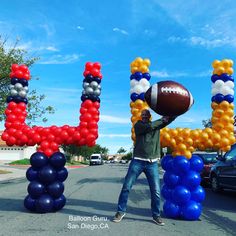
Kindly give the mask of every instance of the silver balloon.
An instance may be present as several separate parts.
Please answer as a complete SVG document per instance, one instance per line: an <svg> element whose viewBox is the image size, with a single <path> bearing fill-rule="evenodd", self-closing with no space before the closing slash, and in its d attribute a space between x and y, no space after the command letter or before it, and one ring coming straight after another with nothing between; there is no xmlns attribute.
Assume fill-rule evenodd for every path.
<svg viewBox="0 0 236 236"><path fill-rule="evenodd" d="M14 85L10 84L9 87L10 91L12 89L14 89Z"/></svg>
<svg viewBox="0 0 236 236"><path fill-rule="evenodd" d="M26 97L27 93L25 91L21 90L19 93L20 96L22 97Z"/></svg>
<svg viewBox="0 0 236 236"><path fill-rule="evenodd" d="M18 83L16 83L14 87L16 90L21 90L23 88L22 84Z"/></svg>
<svg viewBox="0 0 236 236"><path fill-rule="evenodd" d="M82 92L82 95L85 95L86 93L86 91L84 89Z"/></svg>
<svg viewBox="0 0 236 236"><path fill-rule="evenodd" d="M89 88L89 83L85 82L83 83L83 87L85 90L88 86Z"/></svg>
<svg viewBox="0 0 236 236"><path fill-rule="evenodd" d="M93 94L93 89L91 87L87 87L85 90L86 94L89 94L87 95L92 94Z"/></svg>
<svg viewBox="0 0 236 236"><path fill-rule="evenodd" d="M28 86L23 87L24 89L24 91L28 92L29 91Z"/></svg>
<svg viewBox="0 0 236 236"><path fill-rule="evenodd" d="M94 92L94 95L99 96L101 94L101 90L100 89L96 89Z"/></svg>
<svg viewBox="0 0 236 236"><path fill-rule="evenodd" d="M98 88L98 83L95 81L93 81L89 84L91 85L89 86L95 90Z"/></svg>
<svg viewBox="0 0 236 236"><path fill-rule="evenodd" d="M15 96L19 94L18 93L17 90L13 89L11 89L10 92L11 96Z"/></svg>
<svg viewBox="0 0 236 236"><path fill-rule="evenodd" d="M101 85L99 83L98 88L99 89L101 89Z"/></svg>

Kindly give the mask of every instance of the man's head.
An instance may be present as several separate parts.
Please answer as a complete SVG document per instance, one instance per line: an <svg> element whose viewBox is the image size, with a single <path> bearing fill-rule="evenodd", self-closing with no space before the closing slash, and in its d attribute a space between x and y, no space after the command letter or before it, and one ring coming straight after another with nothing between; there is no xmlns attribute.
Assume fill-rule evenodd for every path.
<svg viewBox="0 0 236 236"><path fill-rule="evenodd" d="M144 109L143 111L142 109L141 115L142 121L145 122L149 122L151 117L150 111L148 109Z"/></svg>

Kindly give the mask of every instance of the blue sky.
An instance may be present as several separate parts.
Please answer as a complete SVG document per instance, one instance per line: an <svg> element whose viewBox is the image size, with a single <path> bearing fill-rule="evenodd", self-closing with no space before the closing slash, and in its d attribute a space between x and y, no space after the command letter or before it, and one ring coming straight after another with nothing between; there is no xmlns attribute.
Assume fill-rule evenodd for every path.
<svg viewBox="0 0 236 236"><path fill-rule="evenodd" d="M236 62L236 33L235 29L236 21L236 1L191 1L175 0L171 1L159 0L103 0L99 1L69 0L65 1L53 0L48 1L44 0L39 1L33 0L15 1L1 0L0 29L0 35L9 37L8 44L12 46L17 37L21 39L18 47L28 50L30 56L41 57L31 69L31 74L41 79L30 81L30 89L35 89L40 93L46 95L45 105L51 105L55 107L56 111L54 115L48 116L49 120L44 126L69 124L74 126L78 124L84 66L87 61L101 62L103 74L99 128L99 136L97 143L108 148L111 153L116 153L119 148L123 147L128 151L132 146L130 116L130 63L137 57L147 58L151 60L150 72L152 77L149 83L153 84L162 80L173 80L181 83L190 90L195 100L194 104L190 111L179 117L169 126L173 128L178 127L202 128L202 120L211 117L211 83L210 78L212 70L211 63L216 59L230 58ZM159 117L153 113L154 119Z"/></svg>

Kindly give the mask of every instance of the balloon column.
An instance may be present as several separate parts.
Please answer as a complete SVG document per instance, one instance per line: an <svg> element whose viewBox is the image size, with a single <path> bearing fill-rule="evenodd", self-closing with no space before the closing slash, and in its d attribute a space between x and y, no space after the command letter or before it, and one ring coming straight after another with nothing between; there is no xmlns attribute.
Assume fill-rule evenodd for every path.
<svg viewBox="0 0 236 236"><path fill-rule="evenodd" d="M165 172L163 179L164 179L164 185L161 192L166 201L163 206L164 212L167 217L176 218L180 217L187 220L196 220L200 217L202 208L201 203L204 199L205 195L204 190L200 185L200 173L203 167L202 160L191 153L197 149L200 150L212 149L226 151L230 150L232 144L236 142L234 134L234 103L233 105L234 97L234 80L232 76L233 70L233 60L225 59L221 61L215 60L212 65L214 69L211 79L213 83L212 88L212 101L211 106L213 110L211 119L212 123L212 128L198 129L192 130L188 128L181 128L171 129L166 127L161 130L160 134L161 146L164 147L169 147L172 151L172 155L168 155L163 158L161 164ZM134 72L137 72L136 66Z"/></svg>
<svg viewBox="0 0 236 236"><path fill-rule="evenodd" d="M151 77L149 73L150 60L148 59L142 59L141 57L137 57L131 64L131 70L130 83L131 87L130 92L130 96L131 100L130 105L132 117L131 116L132 127L131 131L132 135L131 137L134 142L135 142L135 135L133 126L141 117L141 113L143 109L148 109L149 107L146 102L145 103L144 96L145 92L149 89L150 85L149 81Z"/></svg>
<svg viewBox="0 0 236 236"><path fill-rule="evenodd" d="M26 171L26 176L29 181L28 190L29 195L25 198L24 205L28 210L36 212L50 212L60 210L66 204L66 199L63 194L64 188L63 182L67 179L68 173L65 167L66 159L63 153L59 152L59 146L63 144L69 144L94 146L98 135L98 128L100 101L101 86L100 86L102 75L100 71L101 67L100 63L87 62L85 66L83 85L84 90L81 98L82 102L80 110L80 126L74 127L67 125L60 127L54 125L50 127L41 127L35 126L31 128L25 122L27 115L26 107L28 102L27 98L28 86L28 82L30 78L30 73L26 65L21 65L13 64L11 68L12 70L10 74L11 82L10 87L10 95L7 99L7 107L5 111L6 118L5 129L1 137L9 147L15 145L22 146L26 145L31 146L38 145L37 152L32 155L30 159L31 167Z"/></svg>

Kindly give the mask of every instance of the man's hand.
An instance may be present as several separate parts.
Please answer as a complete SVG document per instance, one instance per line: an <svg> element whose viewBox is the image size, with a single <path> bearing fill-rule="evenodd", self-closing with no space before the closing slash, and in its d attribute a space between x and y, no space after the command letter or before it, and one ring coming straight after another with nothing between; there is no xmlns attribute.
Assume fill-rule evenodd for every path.
<svg viewBox="0 0 236 236"><path fill-rule="evenodd" d="M175 120L177 116L164 116L163 115L162 120L164 123L169 123Z"/></svg>

